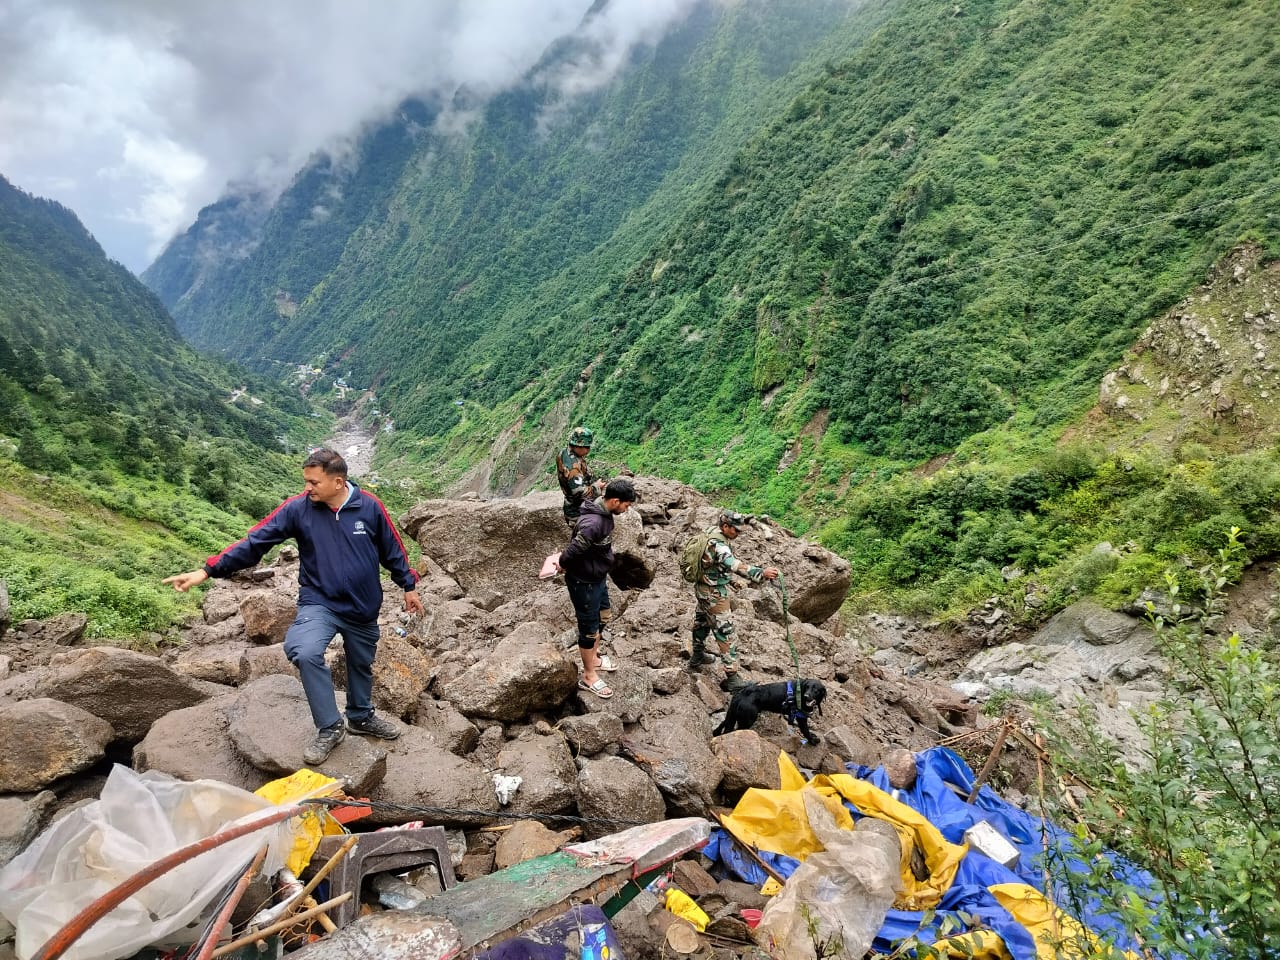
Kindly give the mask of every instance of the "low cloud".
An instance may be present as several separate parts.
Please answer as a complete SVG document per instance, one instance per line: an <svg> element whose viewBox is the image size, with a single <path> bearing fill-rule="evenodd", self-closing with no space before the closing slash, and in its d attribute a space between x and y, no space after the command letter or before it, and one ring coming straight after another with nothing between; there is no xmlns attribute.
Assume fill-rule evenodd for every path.
<svg viewBox="0 0 1280 960"><path fill-rule="evenodd" d="M57 199L77 212L111 255L138 271L232 181L277 191L316 150L340 150L365 125L382 119L407 96L450 93L464 86L480 101L524 78L552 41L582 27L581 55L538 78L569 97L597 88L614 76L636 44L652 43L692 8L696 0L612 0L587 16L592 0L388 0L364 7L341 0L224 0L215 4L144 0L9 0L0 11L0 172L29 192Z"/></svg>

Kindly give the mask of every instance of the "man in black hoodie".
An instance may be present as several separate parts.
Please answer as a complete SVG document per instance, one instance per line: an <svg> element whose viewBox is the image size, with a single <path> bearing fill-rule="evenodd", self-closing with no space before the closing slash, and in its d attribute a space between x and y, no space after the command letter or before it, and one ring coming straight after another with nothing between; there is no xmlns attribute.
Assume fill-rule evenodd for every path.
<svg viewBox="0 0 1280 960"><path fill-rule="evenodd" d="M612 543L615 516L625 513L636 499L634 487L629 480L621 478L610 481L599 500L584 500L568 546L561 552L559 562L578 622L578 646L583 665L583 676L579 681L579 687L604 699L611 697L614 693L599 675L602 659L597 651L601 628L600 611L609 605L607 577L615 562Z"/></svg>

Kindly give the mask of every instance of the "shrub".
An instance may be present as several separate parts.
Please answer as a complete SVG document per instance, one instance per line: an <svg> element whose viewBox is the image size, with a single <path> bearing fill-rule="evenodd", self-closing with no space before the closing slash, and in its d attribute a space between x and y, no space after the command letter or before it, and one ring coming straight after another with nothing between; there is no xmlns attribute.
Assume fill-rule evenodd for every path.
<svg viewBox="0 0 1280 960"><path fill-rule="evenodd" d="M1266 650L1253 647L1234 634L1224 639L1218 632L1226 583L1238 572L1243 554L1236 529L1214 563L1196 571L1205 603L1185 620L1152 618L1159 646L1169 661L1178 693L1162 698L1137 717L1142 735L1142 767L1131 765L1088 717L1067 736L1060 712L1044 725L1056 761L1092 788L1081 806L1078 873L1060 868L1055 878L1076 902L1096 902L1101 912L1155 955L1195 958L1252 958L1269 955L1280 939L1280 795L1280 670ZM1116 858L1103 855L1107 847L1149 872L1149 884L1134 872L1118 872ZM1177 602L1181 593L1176 575L1166 579L1167 593ZM1186 612L1175 604L1175 618Z"/></svg>

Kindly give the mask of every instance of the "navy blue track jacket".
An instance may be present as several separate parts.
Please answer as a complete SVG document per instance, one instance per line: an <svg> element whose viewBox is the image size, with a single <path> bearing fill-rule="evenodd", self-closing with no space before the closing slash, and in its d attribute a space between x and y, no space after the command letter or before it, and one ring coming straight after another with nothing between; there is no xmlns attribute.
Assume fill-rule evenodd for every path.
<svg viewBox="0 0 1280 960"><path fill-rule="evenodd" d="M394 581L406 591L415 589L418 575L410 568L403 543L381 500L351 483L351 496L337 512L322 502L312 503L305 493L288 499L249 531L248 535L216 556L209 557L203 569L212 577L224 577L257 564L270 548L290 538L297 540L300 558L299 605L318 604L343 617L359 622L376 621L382 600L380 565L389 571Z"/></svg>

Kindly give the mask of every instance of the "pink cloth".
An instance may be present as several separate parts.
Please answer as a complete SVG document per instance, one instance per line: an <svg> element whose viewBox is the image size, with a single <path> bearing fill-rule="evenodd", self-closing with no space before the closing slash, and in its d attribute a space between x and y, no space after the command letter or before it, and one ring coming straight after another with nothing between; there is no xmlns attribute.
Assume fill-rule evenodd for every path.
<svg viewBox="0 0 1280 960"><path fill-rule="evenodd" d="M548 579L555 576L559 571L558 563L561 554L557 552L546 557L541 568L538 575L540 579Z"/></svg>

